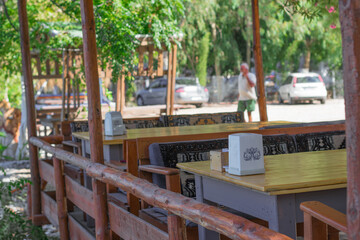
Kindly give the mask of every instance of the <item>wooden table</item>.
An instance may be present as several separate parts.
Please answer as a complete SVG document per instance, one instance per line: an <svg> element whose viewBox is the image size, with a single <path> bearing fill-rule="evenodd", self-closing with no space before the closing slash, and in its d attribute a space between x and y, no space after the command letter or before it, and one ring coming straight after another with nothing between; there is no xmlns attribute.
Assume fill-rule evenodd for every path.
<svg viewBox="0 0 360 240"><path fill-rule="evenodd" d="M170 127L153 128L133 129L128 129L126 135L116 136L103 136L104 152L104 159L106 164L112 167L123 169L125 168L128 172L136 176L138 175L138 161L142 161L140 156L144 152L148 152L148 149L138 149L143 147L142 146L138 147L137 139L143 138L148 139L154 139L154 141L158 141L159 137L163 142L169 136L176 138L176 141L180 141L196 139L212 139L216 133L225 133L226 136L231 133L255 130L261 128L259 127L291 123L286 121L277 121L273 122L264 122L242 123L221 124L192 126ZM72 135L82 140L82 151L84 157L90 157L90 137L88 132L77 132ZM134 197L128 197L128 202L130 206L130 212L136 215L140 207L139 204L139 200ZM125 162L122 165L119 161Z"/></svg>
<svg viewBox="0 0 360 240"><path fill-rule="evenodd" d="M108 161L110 160L119 160L123 155L123 149L122 144L127 140L135 140L139 138L146 138L174 136L179 136L179 141L181 141L181 136L188 135L210 134L214 133L227 132L231 133L239 131L250 130L255 130L265 126L277 125L282 124L291 123L293 122L281 121L275 121L273 122L263 122L241 123L221 124L203 125L191 126L169 127L152 128L132 129L127 129L127 134L118 136L107 136L103 135L104 153L104 159ZM82 140L83 153L90 154L90 145L89 141L90 139L89 132L76 132L71 135L77 138ZM211 135L207 138L210 139Z"/></svg>
<svg viewBox="0 0 360 240"><path fill-rule="evenodd" d="M296 237L296 222L303 222L303 214L299 207L301 202L313 200L320 201L344 213L346 212L346 191L347 175L346 150L333 150L326 151L299 153L269 156L265 156L265 174L245 176L237 176L210 170L210 161L183 163L176 164L180 169L195 174L197 200L202 202L209 201L214 202L267 221L269 222L269 227L276 231L287 235L292 238ZM201 227L199 230L200 239L218 239L218 234L207 230Z"/></svg>

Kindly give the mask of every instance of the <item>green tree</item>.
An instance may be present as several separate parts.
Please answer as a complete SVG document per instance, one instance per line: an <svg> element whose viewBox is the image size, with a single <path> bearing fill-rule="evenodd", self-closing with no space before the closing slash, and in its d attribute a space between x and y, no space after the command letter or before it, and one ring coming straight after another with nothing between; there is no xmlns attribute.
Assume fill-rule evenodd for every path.
<svg viewBox="0 0 360 240"><path fill-rule="evenodd" d="M209 43L210 33L206 33L203 37L200 42L199 51L199 60L197 66L197 74L196 74L199 79L201 85L204 86L206 85L207 75L207 64L209 49Z"/></svg>

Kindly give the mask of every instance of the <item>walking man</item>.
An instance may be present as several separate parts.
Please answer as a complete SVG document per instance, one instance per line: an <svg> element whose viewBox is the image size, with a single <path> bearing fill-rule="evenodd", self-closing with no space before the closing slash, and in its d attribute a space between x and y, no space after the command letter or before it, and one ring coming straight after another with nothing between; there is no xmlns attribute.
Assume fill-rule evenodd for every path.
<svg viewBox="0 0 360 240"><path fill-rule="evenodd" d="M241 72L238 79L239 100L238 103L238 112L245 112L245 110L247 110L249 122L252 122L252 118L251 114L255 109L256 102L257 98L255 90L256 80L256 76L252 73L249 72L249 68L248 64L242 62L241 67Z"/></svg>

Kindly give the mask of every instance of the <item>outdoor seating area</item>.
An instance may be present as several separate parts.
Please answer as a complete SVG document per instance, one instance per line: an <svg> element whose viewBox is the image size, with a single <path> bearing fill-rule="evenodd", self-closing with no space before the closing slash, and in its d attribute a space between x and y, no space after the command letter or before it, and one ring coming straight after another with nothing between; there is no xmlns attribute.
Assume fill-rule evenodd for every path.
<svg viewBox="0 0 360 240"><path fill-rule="evenodd" d="M256 99L239 100L236 111L188 114L174 114L176 94L183 94L184 87L175 86L177 50L182 36L166 36L167 42L157 44L158 39L149 34L137 35L132 54L136 55L136 66L132 69L125 62L117 62L109 57L107 64L99 63L101 58L97 50L98 34L95 23L102 5L95 8L92 0L80 2L82 33L81 54L67 56L65 51L62 57L64 62L63 73L65 77L61 109L36 111L35 106L30 33L26 0L18 0L19 19L21 36L21 49L28 135L31 182L16 187L21 189L27 186L27 217L34 226L51 225L57 229L61 240L121 240L226 240L230 239L289 240L352 240L359 239L360 214L359 193L360 149L358 145L360 133L360 95L353 88L360 88L359 47L352 48L359 30L360 16L354 17L360 7L351 0L347 1L356 10L339 9L342 15L348 13L357 27L350 31L350 24L342 23L344 39L348 42L343 45L344 81L349 81L345 87L346 120L318 122L309 122L277 120L269 121L267 114L263 68L260 39L259 0L251 0L253 37L247 44L254 49L247 54L254 64L256 74L241 76L251 88L257 87ZM133 86L124 80L136 76L153 78L166 75L167 79L166 110L156 116L124 118L126 92ZM103 119L101 71L109 78L111 70L116 84L116 111L109 111ZM79 119L70 117L71 112L79 110L80 106L79 82L75 84L75 68L66 65L75 63L78 68L83 67L86 84L87 117ZM257 101L260 121L252 121L251 109ZM75 110L70 108L70 84L77 89L73 94ZM240 67L243 75L245 69L250 67L244 62ZM155 18L149 21L149 26L159 24ZM55 75L60 78L59 65L57 61ZM47 63L47 77L51 76L50 63ZM247 110L247 121L241 106ZM42 76L40 65L37 78ZM126 47L120 46L121 51L126 52ZM317 83L324 87L323 79ZM44 133L39 127L40 123L44 128ZM76 91L78 100L74 100ZM66 59L73 56L73 60Z"/></svg>

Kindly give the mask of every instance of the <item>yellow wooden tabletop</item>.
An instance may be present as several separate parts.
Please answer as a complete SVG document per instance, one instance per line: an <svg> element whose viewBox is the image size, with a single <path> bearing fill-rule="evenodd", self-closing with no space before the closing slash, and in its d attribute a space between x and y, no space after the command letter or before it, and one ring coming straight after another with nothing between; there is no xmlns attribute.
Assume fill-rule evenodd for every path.
<svg viewBox="0 0 360 240"><path fill-rule="evenodd" d="M282 121L274 121L270 122L263 122L241 123L218 124L206 125L189 126L171 127L149 128L133 129L128 129L127 134L118 136L103 136L103 144L108 145L118 144L122 144L124 140L130 140L139 138L156 137L176 136L185 135L197 134L212 133L229 132L258 129L262 127L267 126L293 123L294 122ZM76 132L71 135L80 139L86 140L90 140L89 132Z"/></svg>
<svg viewBox="0 0 360 240"><path fill-rule="evenodd" d="M269 156L265 156L265 174L252 175L246 176L238 176L211 170L210 167L210 161L204 161L184 163L178 163L176 166L183 170L197 174L214 178L232 183L238 185L265 192L271 195L306 192L313 191L333 189L346 187L347 175L346 150L329 150L327 151L322 151L286 154Z"/></svg>

